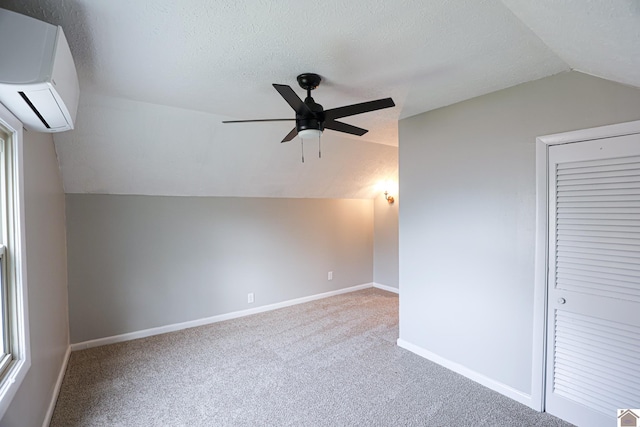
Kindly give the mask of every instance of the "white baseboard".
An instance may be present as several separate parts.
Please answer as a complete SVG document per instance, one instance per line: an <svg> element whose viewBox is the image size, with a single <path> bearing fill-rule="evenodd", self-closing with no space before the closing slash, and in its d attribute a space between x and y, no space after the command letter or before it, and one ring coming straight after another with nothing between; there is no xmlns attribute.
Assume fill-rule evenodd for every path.
<svg viewBox="0 0 640 427"><path fill-rule="evenodd" d="M43 422L42 427L48 427L51 421L56 404L64 377L70 356L71 352L71 346L68 346L64 356L63 362L61 367L59 373L49 406L44 418Z"/></svg>
<svg viewBox="0 0 640 427"><path fill-rule="evenodd" d="M532 407L532 399L531 395L519 391L510 386L485 376L462 365L444 358L423 348L398 338L397 342L398 346L414 353L429 360L468 378L484 386L525 405Z"/></svg>
<svg viewBox="0 0 640 427"><path fill-rule="evenodd" d="M383 290L394 293L399 294L399 289L397 288L381 284L375 283L374 281L373 286L375 288L381 289Z"/></svg>
<svg viewBox="0 0 640 427"><path fill-rule="evenodd" d="M366 289L373 287L373 282L364 284L300 298L258 307L251 309L243 310L195 320L158 327L107 337L71 344L71 351L75 351L100 346L137 339L204 325L210 324L282 308L342 294Z"/></svg>

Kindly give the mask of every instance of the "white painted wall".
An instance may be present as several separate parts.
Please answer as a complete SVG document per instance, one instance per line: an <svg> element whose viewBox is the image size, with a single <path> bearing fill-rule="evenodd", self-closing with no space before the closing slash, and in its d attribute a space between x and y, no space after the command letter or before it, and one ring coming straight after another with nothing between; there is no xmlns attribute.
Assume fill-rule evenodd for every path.
<svg viewBox="0 0 640 427"><path fill-rule="evenodd" d="M374 268L373 277L373 281L377 284L398 288L398 261L398 221L399 199L398 195L394 193L395 201L391 206L380 193L373 201L374 209L374 257L373 264Z"/></svg>
<svg viewBox="0 0 640 427"><path fill-rule="evenodd" d="M570 72L524 84L402 120L399 129L400 193L402 197L402 210L399 217L400 243L400 340L495 382L525 394L531 393L534 272L535 192L535 137L542 135L640 119L640 90L575 72Z"/></svg>
<svg viewBox="0 0 640 427"><path fill-rule="evenodd" d="M51 135L31 132L24 132L25 215L30 338L31 342L31 368L0 423L2 427L40 426L45 418L69 344L67 286L64 194L54 146Z"/></svg>
<svg viewBox="0 0 640 427"><path fill-rule="evenodd" d="M371 200L181 197L68 194L66 198L69 265L69 294L71 341L76 343L234 312L372 282L373 262L373 206ZM255 303L247 304L248 292L255 293ZM327 271L333 271L333 281L327 281Z"/></svg>

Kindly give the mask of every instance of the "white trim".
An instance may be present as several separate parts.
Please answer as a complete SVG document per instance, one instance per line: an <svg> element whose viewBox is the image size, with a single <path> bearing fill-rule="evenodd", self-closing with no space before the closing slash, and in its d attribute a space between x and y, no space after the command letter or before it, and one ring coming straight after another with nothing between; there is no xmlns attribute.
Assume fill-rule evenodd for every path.
<svg viewBox="0 0 640 427"><path fill-rule="evenodd" d="M534 267L533 333L532 356L532 388L531 393L532 403L531 407L541 412L545 410L544 399L545 372L546 356L546 346L547 288L546 284L547 278L547 221L548 217L547 204L547 187L548 147L538 138L536 142L536 225Z"/></svg>
<svg viewBox="0 0 640 427"><path fill-rule="evenodd" d="M546 145L553 145L592 140L640 133L640 121L632 121L623 123L584 129L538 137L536 140Z"/></svg>
<svg viewBox="0 0 640 427"><path fill-rule="evenodd" d="M13 207L15 214L13 228L15 238L13 250L16 286L15 317L17 321L15 337L19 360L14 363L7 373L8 377L0 391L0 419L3 417L31 366L30 336L28 304L27 269L24 189L23 144L23 129L22 124L10 111L0 104L0 122L13 132L13 141L11 151L6 147L13 157L12 178L14 203Z"/></svg>
<svg viewBox="0 0 640 427"><path fill-rule="evenodd" d="M364 284L300 298L294 299L250 309L232 312L210 317L179 323L133 332L71 344L71 351L75 351L100 346L152 336L180 330L219 322L278 309L334 296L341 294L357 291L373 287L373 282Z"/></svg>
<svg viewBox="0 0 640 427"><path fill-rule="evenodd" d="M546 365L546 332L547 310L548 224L548 151L550 146L636 134L640 134L640 121L633 121L624 123L543 136L536 138L536 237L534 282L533 343L532 366L532 382L531 407L542 412L545 408L545 398L544 394Z"/></svg>
<svg viewBox="0 0 640 427"><path fill-rule="evenodd" d="M374 288L376 288L390 292L394 293L399 294L399 289L397 288L386 285L380 284L374 282L373 285Z"/></svg>
<svg viewBox="0 0 640 427"><path fill-rule="evenodd" d="M531 396L514 388L470 369L458 363L449 360L416 345L410 343L399 338L397 341L398 346L414 353L433 362L468 378L486 387L527 406L531 406Z"/></svg>
<svg viewBox="0 0 640 427"><path fill-rule="evenodd" d="M61 388L64 377L70 356L72 347L68 346L64 356L63 362L53 391L52 398L47 411L43 422L42 427L48 427L51 421L57 401Z"/></svg>

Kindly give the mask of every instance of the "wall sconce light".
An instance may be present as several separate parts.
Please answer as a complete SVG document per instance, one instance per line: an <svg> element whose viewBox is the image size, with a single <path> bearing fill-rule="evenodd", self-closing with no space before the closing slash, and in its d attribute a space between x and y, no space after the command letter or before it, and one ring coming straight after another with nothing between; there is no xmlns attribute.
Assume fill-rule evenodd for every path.
<svg viewBox="0 0 640 427"><path fill-rule="evenodd" d="M387 190L386 192L385 190L384 194L385 198L390 205L394 203L394 197L389 195Z"/></svg>

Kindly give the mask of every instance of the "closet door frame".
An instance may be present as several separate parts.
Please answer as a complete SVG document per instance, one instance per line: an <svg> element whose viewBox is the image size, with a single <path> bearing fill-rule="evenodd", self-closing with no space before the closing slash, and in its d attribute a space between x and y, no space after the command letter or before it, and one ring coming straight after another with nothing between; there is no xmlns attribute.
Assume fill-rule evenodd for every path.
<svg viewBox="0 0 640 427"><path fill-rule="evenodd" d="M601 139L627 135L640 134L640 120L631 122L543 136L536 138L536 233L535 254L533 339L531 407L539 411L545 411L545 396L547 337L547 309L548 247L548 169L549 163L548 158L549 146Z"/></svg>

